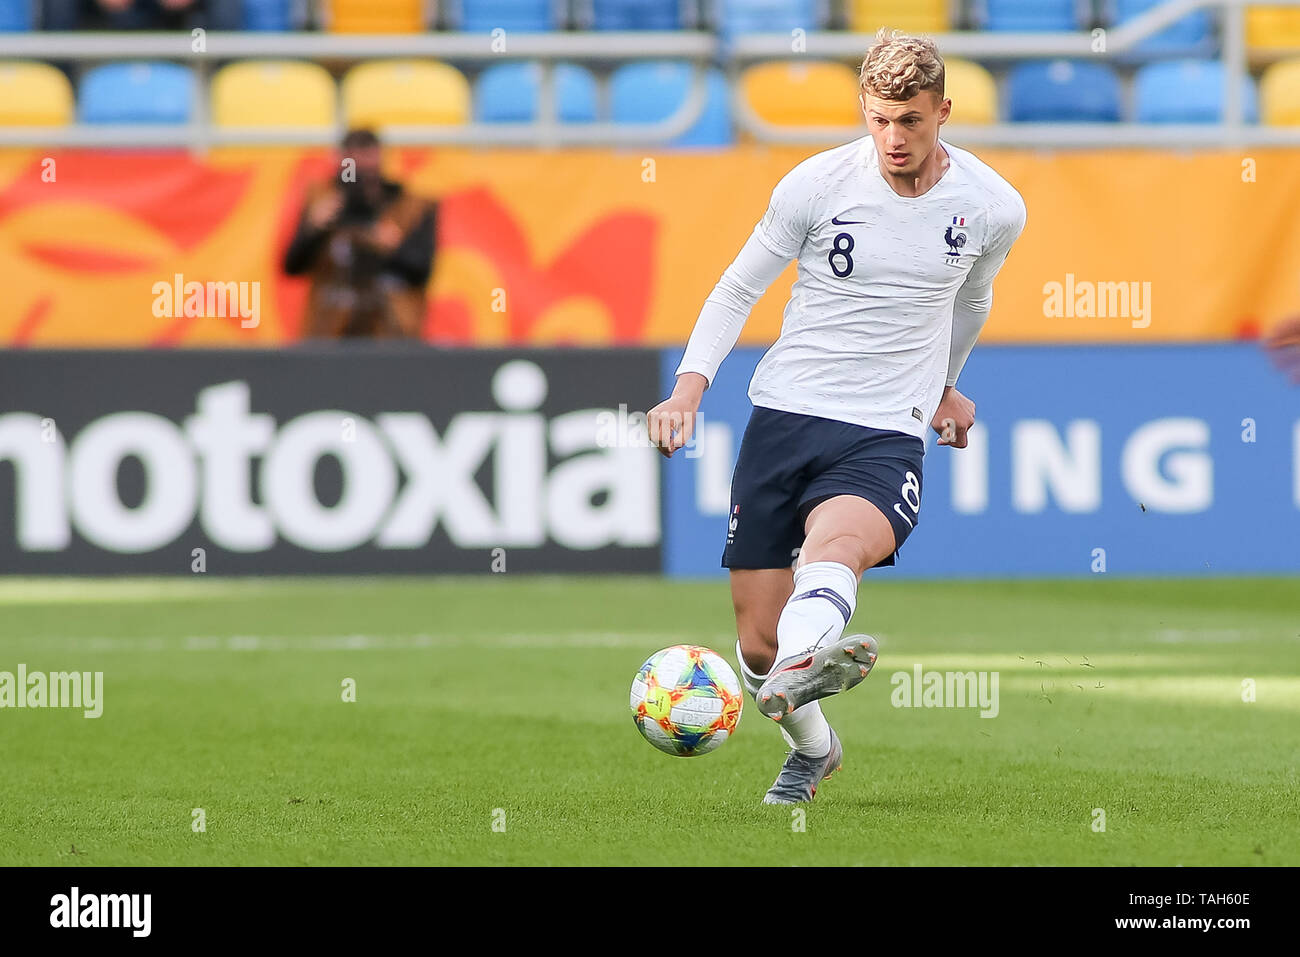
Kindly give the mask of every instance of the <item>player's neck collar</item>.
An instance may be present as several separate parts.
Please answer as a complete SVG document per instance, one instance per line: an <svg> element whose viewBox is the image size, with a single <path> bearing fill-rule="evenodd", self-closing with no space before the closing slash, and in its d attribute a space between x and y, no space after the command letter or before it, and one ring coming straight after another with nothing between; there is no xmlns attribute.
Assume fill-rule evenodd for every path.
<svg viewBox="0 0 1300 957"><path fill-rule="evenodd" d="M863 154L873 175L877 176L885 187L902 201L920 201L934 194L944 182L950 178L959 166L952 146L941 138L937 142L937 146L942 148L947 158L947 163L937 179L922 193L917 196L904 196L895 190L886 173L881 167L880 158L875 147L874 139L869 135L865 138Z"/></svg>

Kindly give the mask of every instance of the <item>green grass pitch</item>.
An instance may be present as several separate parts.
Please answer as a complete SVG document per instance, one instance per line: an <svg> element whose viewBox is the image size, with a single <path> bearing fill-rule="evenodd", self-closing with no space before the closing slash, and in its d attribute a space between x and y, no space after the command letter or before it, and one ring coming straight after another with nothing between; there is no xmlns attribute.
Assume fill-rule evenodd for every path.
<svg viewBox="0 0 1300 957"><path fill-rule="evenodd" d="M782 739L747 699L737 736L717 751L694 759L668 758L639 738L626 705L631 678L650 652L681 641L708 645L735 661L726 585L641 578L558 579L497 576L476 579L0 580L0 671L103 671L105 711L98 720L67 710L0 709L0 865L607 864L916 865L1300 865L1300 583L1281 579L940 583L865 582L854 627L879 636L882 656L868 681L824 706L845 745L845 768L823 786L801 823L790 809L758 804L784 756ZM919 664L927 671L997 671L1000 713L891 706L891 676ZM355 680L356 703L341 700L348 678ZM193 830L195 808L203 809L206 831Z"/></svg>

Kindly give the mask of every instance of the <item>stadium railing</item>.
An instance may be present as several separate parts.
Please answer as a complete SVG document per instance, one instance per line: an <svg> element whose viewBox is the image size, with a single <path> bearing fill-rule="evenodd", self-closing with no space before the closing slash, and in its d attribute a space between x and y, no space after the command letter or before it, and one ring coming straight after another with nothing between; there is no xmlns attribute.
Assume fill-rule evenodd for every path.
<svg viewBox="0 0 1300 957"><path fill-rule="evenodd" d="M759 61L860 58L872 34L837 31L812 31L793 41L789 33L740 35L725 42L709 31L599 32L511 33L504 49L495 48L487 33L433 33L390 35L339 35L300 33L207 33L200 53L189 33L70 33L0 34L0 59L40 59L58 62L158 59L184 61L198 72L191 122L172 126L73 123L65 127L0 127L0 146L177 146L200 150L225 145L262 144L316 145L336 142L340 128L217 128L208 121L208 81L215 65L235 60L297 58L346 62L391 58L426 57L452 63L481 64L509 59L538 61L543 67L538 120L532 123L471 123L455 126L385 127L385 140L398 145L513 145L542 146L666 144L690 128L706 108L706 68L720 60L731 74L734 118L738 128L760 141L774 143L837 143L861 135L861 126L785 128L764 122L744 99L737 79L743 67ZM1219 9L1224 25L1222 60L1228 77L1223 122L1191 125L1116 123L1007 123L949 126L946 135L963 143L1028 147L1203 146L1300 145L1300 127L1271 127L1243 122L1243 88L1249 63L1246 45L1245 10L1258 0L1171 0L1127 22L1103 31L1011 33L964 31L934 35L945 55L988 61L1073 58L1132 63L1139 44L1189 13L1201 9ZM557 121L552 68L558 61L609 63L669 58L694 64L694 76L687 97L673 116L654 124L596 123L564 124ZM1300 0L1271 0L1270 5L1300 7Z"/></svg>
<svg viewBox="0 0 1300 957"><path fill-rule="evenodd" d="M434 33L400 35L210 32L203 37L203 53L195 53L190 33L145 33L132 34L106 33L0 35L0 60L11 58L75 61L147 59L184 61L198 72L191 123L180 125L73 124L66 127L0 128L0 146L184 146L196 149L232 145L313 145L338 142L342 128L313 128L216 128L208 122L208 81L215 66L234 60L295 58L352 62L367 60L425 57L453 63L494 63L509 59L538 61L542 66L537 123L469 123L457 126L384 127L385 141L397 145L447 144L552 146L614 143L667 142L687 131L703 112L706 102L705 69L717 58L718 38L701 32L511 33L505 50L496 50L486 34ZM552 71L557 61L616 62L654 59L690 60L697 68L687 96L675 115L655 124L558 123Z"/></svg>
<svg viewBox="0 0 1300 957"><path fill-rule="evenodd" d="M1199 146L1300 145L1300 128L1268 127L1244 122L1243 89L1248 69L1245 22L1246 7L1260 5L1252 0L1171 0L1123 24L1102 30L1043 33L959 32L935 35L943 55L987 61L1018 61L1049 58L1085 59L1103 62L1119 60L1130 63L1140 44L1197 9L1220 9L1224 26L1222 58L1226 76L1224 121L1220 124L1058 123L1008 123L949 126L944 134L953 140L972 144L1029 147ZM809 33L799 52L793 51L788 34L753 34L738 38L729 53L735 65L764 61L812 58L839 59L860 56L869 41L867 35L829 31ZM859 127L813 127L783 128L764 122L739 94L732 103L738 126L761 140L776 143L814 143L843 140L862 133ZM1269 5L1300 7L1300 0L1280 0ZM1256 55L1257 63L1270 58Z"/></svg>

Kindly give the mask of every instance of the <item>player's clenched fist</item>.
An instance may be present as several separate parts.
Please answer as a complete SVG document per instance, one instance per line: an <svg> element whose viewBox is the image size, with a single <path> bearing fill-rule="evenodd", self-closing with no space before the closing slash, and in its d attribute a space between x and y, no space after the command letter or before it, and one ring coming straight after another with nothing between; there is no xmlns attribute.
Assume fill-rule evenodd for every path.
<svg viewBox="0 0 1300 957"><path fill-rule="evenodd" d="M973 426L975 419L975 403L951 386L945 388L940 404L930 425L940 436L938 444L961 448L968 447L968 430Z"/></svg>
<svg viewBox="0 0 1300 957"><path fill-rule="evenodd" d="M647 417L647 425L650 441L667 457L689 443L694 432L695 422L701 399L707 380L697 373L685 373L679 376L672 395L663 402L651 409Z"/></svg>

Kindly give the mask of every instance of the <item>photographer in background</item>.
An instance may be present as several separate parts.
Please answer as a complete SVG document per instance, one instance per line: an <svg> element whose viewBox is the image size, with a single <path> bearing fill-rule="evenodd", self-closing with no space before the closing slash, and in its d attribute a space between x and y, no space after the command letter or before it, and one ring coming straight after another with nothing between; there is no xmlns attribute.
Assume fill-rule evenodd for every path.
<svg viewBox="0 0 1300 957"><path fill-rule="evenodd" d="M432 271L435 248L436 203L408 194L401 184L383 178L379 139L370 130L352 130L342 139L338 177L309 188L298 227L284 257L285 273L310 276L311 284L303 325L303 338L419 338L426 309L425 289Z"/></svg>

